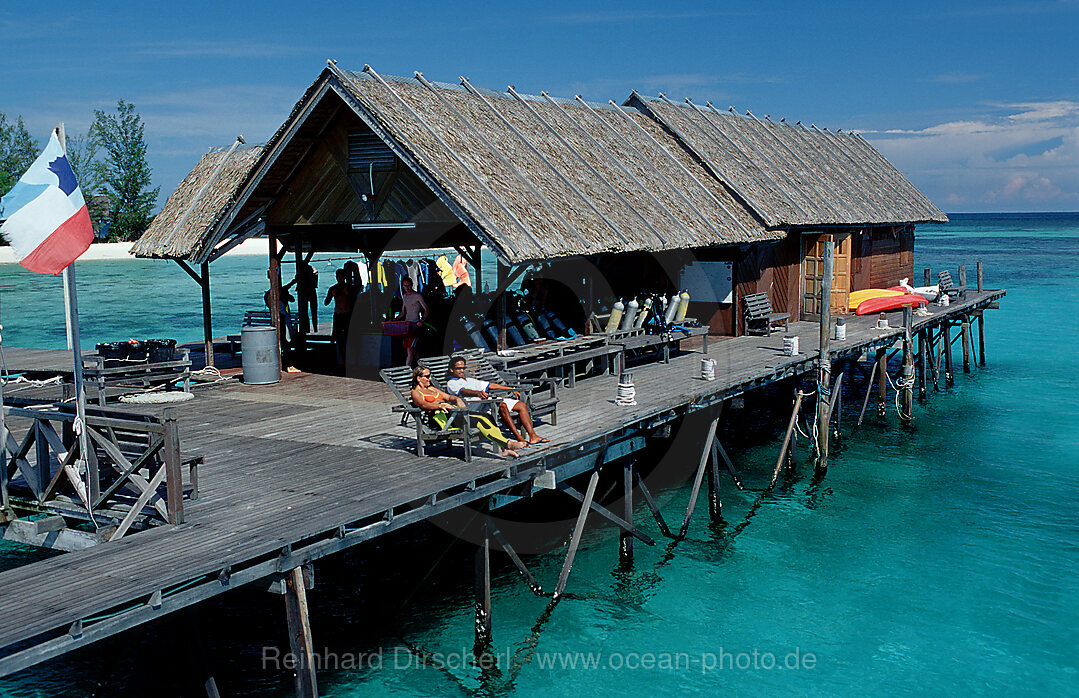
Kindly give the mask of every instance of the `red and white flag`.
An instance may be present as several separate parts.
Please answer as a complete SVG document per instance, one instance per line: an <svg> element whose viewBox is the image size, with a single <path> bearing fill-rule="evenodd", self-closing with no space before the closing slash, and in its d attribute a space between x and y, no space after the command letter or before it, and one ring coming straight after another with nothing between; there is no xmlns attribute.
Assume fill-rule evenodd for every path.
<svg viewBox="0 0 1079 698"><path fill-rule="evenodd" d="M25 268L38 273L59 274L88 248L94 236L91 222L83 196L55 132L53 132L47 146L10 192L0 199L0 232L11 246L17 259Z"/></svg>

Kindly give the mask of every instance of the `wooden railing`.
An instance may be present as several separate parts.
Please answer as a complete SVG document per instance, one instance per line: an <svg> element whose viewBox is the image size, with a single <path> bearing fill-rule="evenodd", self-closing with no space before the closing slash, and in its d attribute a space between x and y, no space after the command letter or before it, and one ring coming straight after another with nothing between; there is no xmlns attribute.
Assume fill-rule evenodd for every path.
<svg viewBox="0 0 1079 698"><path fill-rule="evenodd" d="M123 537L140 518L156 519L175 524L184 521L182 466L177 422L167 410L160 416L88 409L84 427L88 445L85 459L80 452L76 416L71 406L64 404L42 406L8 401L3 407L7 433L5 443L0 444L0 494L7 509L15 498L39 509L116 525L110 541ZM188 459L192 497L197 497L197 467L201 458Z"/></svg>

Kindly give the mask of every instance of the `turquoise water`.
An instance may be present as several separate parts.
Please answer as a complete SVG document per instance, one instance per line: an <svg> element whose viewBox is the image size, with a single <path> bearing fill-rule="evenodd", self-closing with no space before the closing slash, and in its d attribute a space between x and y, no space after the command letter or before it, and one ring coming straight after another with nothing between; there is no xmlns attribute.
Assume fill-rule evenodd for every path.
<svg viewBox="0 0 1079 698"><path fill-rule="evenodd" d="M919 227L915 267L945 268L984 260L987 286L1009 288L1000 310L987 313L987 364L916 407L913 427L900 428L894 414L846 439L822 483L804 474L760 499L779 446L772 430L731 450L749 490L724 489L725 527L709 527L702 501L685 542L637 546L633 570L616 570L617 542L609 529L589 528L569 582L570 595L546 615L547 600L532 596L502 555L494 555L494 650L501 662L497 672L456 665L472 638L471 549L433 528L411 530L319 566L318 586L309 594L315 643L345 662L364 652L361 669L324 670L319 676L322 696L506 695L510 696L740 694L1079 694L1079 327L1070 314L1079 302L1079 214L956 215L950 224ZM0 692L11 696L144 694L162 687L162 666L175 662L164 628L150 625L1 682ZM207 605L202 622L224 695L292 695L290 673L262 666L264 643L287 649L282 601L261 592L238 591ZM83 323L107 339L137 318L147 323L145 334L198 338L198 316L171 314L158 282L180 272L163 264L84 271L80 264L80 303L97 293L132 292L132 302ZM527 559L543 586L554 587L564 550ZM6 343L23 344L19 320L7 293L2 309ZM668 519L679 518L688 497L687 488L665 495ZM861 399L845 399L847 432ZM642 508L638 515L643 531L661 538ZM6 564L26 559L27 554L8 545ZM195 285L181 275L170 298ZM251 299L219 301L242 311ZM163 317L176 331L160 330Z"/></svg>

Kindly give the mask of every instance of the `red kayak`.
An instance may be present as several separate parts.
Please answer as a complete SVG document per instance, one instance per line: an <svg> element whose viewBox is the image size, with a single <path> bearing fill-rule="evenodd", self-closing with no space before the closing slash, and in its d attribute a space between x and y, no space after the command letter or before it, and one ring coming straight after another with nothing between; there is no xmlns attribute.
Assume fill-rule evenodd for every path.
<svg viewBox="0 0 1079 698"><path fill-rule="evenodd" d="M916 294L906 294L907 295L877 297L863 301L857 308L855 315L863 315L896 309L908 306L926 305L928 301L923 296Z"/></svg>

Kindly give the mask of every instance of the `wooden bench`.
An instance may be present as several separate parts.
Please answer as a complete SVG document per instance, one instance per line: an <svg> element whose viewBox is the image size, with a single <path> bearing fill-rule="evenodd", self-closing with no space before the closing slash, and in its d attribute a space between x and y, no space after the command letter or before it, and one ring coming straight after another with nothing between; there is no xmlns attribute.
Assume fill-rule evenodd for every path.
<svg viewBox="0 0 1079 698"><path fill-rule="evenodd" d="M939 289L942 294L946 294L950 297L963 298L967 289L967 286L956 286L953 281L950 271L944 270L938 273Z"/></svg>
<svg viewBox="0 0 1079 698"><path fill-rule="evenodd" d="M466 375L485 381L499 383L519 392L533 418L550 414L551 425L557 425L557 387L558 379L546 378L531 379L523 378L516 373L497 369L483 354L476 352L463 352L459 354L466 359ZM445 383L449 375L449 355L419 359L419 364L426 367L431 371L433 384L445 391ZM548 395L537 394L536 389L545 385L548 389Z"/></svg>
<svg viewBox="0 0 1079 698"><path fill-rule="evenodd" d="M746 334L762 334L770 336L774 324L782 323L784 331L788 331L789 314L774 312L766 293L753 293L743 297Z"/></svg>
<svg viewBox="0 0 1079 698"><path fill-rule="evenodd" d="M134 386L146 388L156 385L169 384L181 379L183 392L190 392L190 349L180 348L180 358L170 361L162 362L130 361L117 366L106 367L106 363L102 356L84 356L84 382L96 386L98 393L98 403L103 406L106 404L106 388L110 386Z"/></svg>

